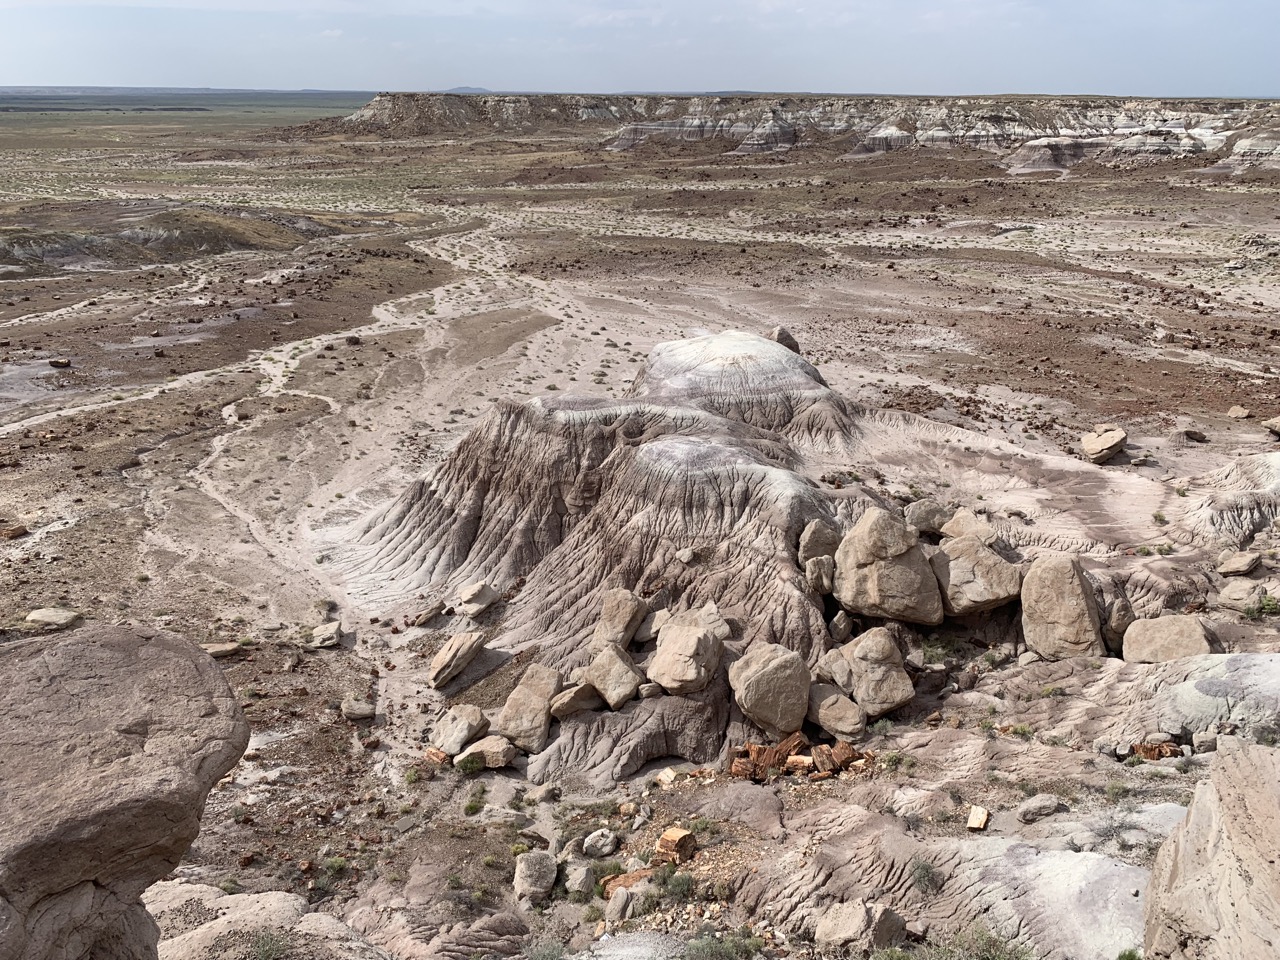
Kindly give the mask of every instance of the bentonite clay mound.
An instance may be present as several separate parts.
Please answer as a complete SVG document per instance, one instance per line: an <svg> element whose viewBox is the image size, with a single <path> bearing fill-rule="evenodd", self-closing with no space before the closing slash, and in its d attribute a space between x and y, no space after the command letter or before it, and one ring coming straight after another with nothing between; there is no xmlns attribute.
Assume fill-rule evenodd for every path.
<svg viewBox="0 0 1280 960"><path fill-rule="evenodd" d="M0 958L8 960L140 960L156 956L157 926L138 899L146 888L173 870L196 836L207 793L237 761L247 746L249 727L219 670L205 653L174 634L91 625L56 638L19 641L0 647L0 672L6 681L0 696L0 822Z"/></svg>

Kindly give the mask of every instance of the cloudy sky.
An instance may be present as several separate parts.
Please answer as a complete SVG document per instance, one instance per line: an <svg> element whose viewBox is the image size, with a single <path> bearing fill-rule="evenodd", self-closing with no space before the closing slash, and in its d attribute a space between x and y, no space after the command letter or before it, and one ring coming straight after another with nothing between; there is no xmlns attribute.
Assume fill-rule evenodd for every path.
<svg viewBox="0 0 1280 960"><path fill-rule="evenodd" d="M1001 92L1280 97L1280 0L623 0L132 0L0 0L0 85L137 85L294 89L425 90L465 85L494 89L598 92L728 90L959 94Z"/></svg>

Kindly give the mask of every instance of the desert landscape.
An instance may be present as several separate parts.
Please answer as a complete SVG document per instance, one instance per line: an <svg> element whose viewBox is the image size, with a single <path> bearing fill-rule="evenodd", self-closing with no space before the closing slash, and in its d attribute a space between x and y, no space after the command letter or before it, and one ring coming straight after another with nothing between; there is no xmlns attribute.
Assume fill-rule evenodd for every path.
<svg viewBox="0 0 1280 960"><path fill-rule="evenodd" d="M1201 960L1275 957L1280 886L1270 829L1280 816L1280 103L1259 100L423 94L41 96L0 94L0 716L0 960L166 960L867 957L877 960Z"/></svg>

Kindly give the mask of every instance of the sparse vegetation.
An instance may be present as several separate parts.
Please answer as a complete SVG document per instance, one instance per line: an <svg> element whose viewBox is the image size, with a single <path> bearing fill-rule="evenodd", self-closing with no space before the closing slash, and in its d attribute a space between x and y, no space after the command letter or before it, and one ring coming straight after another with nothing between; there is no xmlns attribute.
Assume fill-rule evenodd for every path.
<svg viewBox="0 0 1280 960"><path fill-rule="evenodd" d="M914 887L927 897L931 897L941 890L944 880L942 874L934 864L922 858L912 860L909 869L911 880Z"/></svg>
<svg viewBox="0 0 1280 960"><path fill-rule="evenodd" d="M1030 949L1009 942L993 934L985 928L979 927L964 934L936 943L930 943L910 949L892 948L877 950L871 954L870 960L1033 960L1034 955Z"/></svg>
<svg viewBox="0 0 1280 960"><path fill-rule="evenodd" d="M289 953L291 946L289 938L283 932L267 929L263 929L254 934L250 944L253 960L283 960Z"/></svg>
<svg viewBox="0 0 1280 960"><path fill-rule="evenodd" d="M750 935L749 931L744 929L736 933L731 933L720 936L709 935L700 937L688 943L684 953L685 960L748 960L761 952L765 945L762 939Z"/></svg>
<svg viewBox="0 0 1280 960"><path fill-rule="evenodd" d="M454 764L456 769L465 776L474 776L485 770L485 763L483 758L477 754L472 754L462 758Z"/></svg>

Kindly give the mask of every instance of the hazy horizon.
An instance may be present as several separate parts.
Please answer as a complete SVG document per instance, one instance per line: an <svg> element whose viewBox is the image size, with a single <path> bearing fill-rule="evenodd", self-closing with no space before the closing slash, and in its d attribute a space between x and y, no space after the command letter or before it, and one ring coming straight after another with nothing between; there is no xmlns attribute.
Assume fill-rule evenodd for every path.
<svg viewBox="0 0 1280 960"><path fill-rule="evenodd" d="M142 87L301 91L424 91L474 85L498 91L603 93L733 91L921 96L1063 95L1162 98L1275 99L1280 93L1271 47L1280 27L1280 5L1261 0L1082 0L1069 6L1049 0L813 0L798 4L775 0L539 0L369 0L0 0L10 44L0 71L0 86Z"/></svg>

